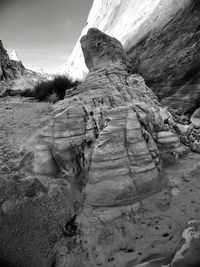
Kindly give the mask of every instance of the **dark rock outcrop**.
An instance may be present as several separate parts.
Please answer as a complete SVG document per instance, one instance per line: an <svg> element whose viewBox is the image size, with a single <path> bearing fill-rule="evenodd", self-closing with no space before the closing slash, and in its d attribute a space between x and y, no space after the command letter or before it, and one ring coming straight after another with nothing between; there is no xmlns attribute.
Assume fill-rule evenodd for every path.
<svg viewBox="0 0 200 267"><path fill-rule="evenodd" d="M3 46L3 44L1 40L0 43L0 81L11 81L24 74L25 68L20 60L19 63L18 61L10 60L9 56L8 56L7 52Z"/></svg>
<svg viewBox="0 0 200 267"><path fill-rule="evenodd" d="M137 44L128 51L128 55L130 56L134 73L138 73L143 76L147 84L162 101L162 104L170 107L180 114L187 113L192 114L200 105L199 99L200 93L199 87L200 73L200 27L199 23L200 17L200 5L198 0L191 0L191 4L184 9L179 10L172 20L165 25L164 27L153 30Z"/></svg>
<svg viewBox="0 0 200 267"><path fill-rule="evenodd" d="M34 96L34 88L39 81L46 80L50 78L51 76L47 74L39 73L29 70L25 68L21 61L17 61L13 60L10 59L6 50L3 46L3 44L1 40L0 43L0 97L11 96L21 96L30 97Z"/></svg>

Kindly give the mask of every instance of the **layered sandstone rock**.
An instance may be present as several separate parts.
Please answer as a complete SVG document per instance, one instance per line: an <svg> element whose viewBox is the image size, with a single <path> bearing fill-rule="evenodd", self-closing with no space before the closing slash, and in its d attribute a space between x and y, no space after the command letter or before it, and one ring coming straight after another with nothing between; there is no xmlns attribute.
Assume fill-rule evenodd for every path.
<svg viewBox="0 0 200 267"><path fill-rule="evenodd" d="M161 159L163 153L168 153L174 158L173 152L179 153L185 150L172 127L163 121L170 118L170 113L159 105L158 101L152 92L145 84L143 78L138 75L129 73L129 59L125 53L119 41L104 34L96 29L90 29L87 35L82 38L81 43L87 66L90 72L85 81L74 91L70 91L64 101L58 104L54 121L44 131L41 137L41 145L36 149L34 171L39 175L58 175L76 181L80 179L86 183L85 192L89 205L102 207L130 205L147 196L160 190L164 182L161 172ZM158 148L162 151L160 155Z"/></svg>
<svg viewBox="0 0 200 267"><path fill-rule="evenodd" d="M189 113L191 115L199 105L199 33L199 0L189 0L179 1L175 0L165 1L156 0L134 1L130 0L125 2L120 0L115 2L99 1L94 1L88 20L86 27L82 31L81 36L85 34L90 27L95 27L112 36L120 40L131 59L131 64L133 68L133 73L139 73L144 79L147 84L162 101L162 104L174 109L179 114ZM68 75L75 79L85 77L88 71L85 64L79 41L78 41L68 62L61 67L59 71Z"/></svg>
<svg viewBox="0 0 200 267"><path fill-rule="evenodd" d="M192 186L192 182L199 184L199 173L194 167L199 158L189 161L183 158L179 163L178 157L189 150L179 142L185 138L189 138L194 131L193 126L186 124L181 124L177 117L161 106L153 93L146 85L142 77L136 74L130 74L129 58L124 52L121 44L115 39L108 36L96 29L90 29L87 35L80 39L86 63L90 71L85 81L76 88L68 91L65 99L55 105L53 122L45 128L40 136L38 145L35 152L34 167L34 175L46 189L50 187L51 181L55 179L75 185L82 192L85 199L83 208L76 221L82 234L81 238L82 244L88 253L89 266L120 267L135 266L140 263L153 264L170 264L176 251L180 248L182 233L191 217L196 218L196 212L198 203L191 207L194 196L198 196L198 186ZM169 158L173 164L168 169L163 167L164 163L169 163Z"/></svg>

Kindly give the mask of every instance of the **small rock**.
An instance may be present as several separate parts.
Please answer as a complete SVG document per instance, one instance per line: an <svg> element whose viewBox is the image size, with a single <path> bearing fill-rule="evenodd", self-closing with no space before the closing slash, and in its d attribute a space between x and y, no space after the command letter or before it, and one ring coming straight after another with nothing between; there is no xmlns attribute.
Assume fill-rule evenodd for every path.
<svg viewBox="0 0 200 267"><path fill-rule="evenodd" d="M184 125L177 123L174 127L175 131L176 129L177 134L185 136L188 136L191 132L194 127L194 125L192 124L188 125Z"/></svg>
<svg viewBox="0 0 200 267"><path fill-rule="evenodd" d="M200 127L200 108L196 110L193 114L190 119L190 122L193 123L195 128L199 129Z"/></svg>
<svg viewBox="0 0 200 267"><path fill-rule="evenodd" d="M58 252L60 256L66 256L68 253L68 248L65 246L61 246L61 247Z"/></svg>

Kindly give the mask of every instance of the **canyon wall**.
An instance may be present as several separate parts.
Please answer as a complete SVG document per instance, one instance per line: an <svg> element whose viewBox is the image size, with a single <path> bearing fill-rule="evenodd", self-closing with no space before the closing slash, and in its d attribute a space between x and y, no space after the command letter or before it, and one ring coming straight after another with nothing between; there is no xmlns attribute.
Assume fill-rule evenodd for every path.
<svg viewBox="0 0 200 267"><path fill-rule="evenodd" d="M75 79L83 79L89 71L86 67L80 44L80 38L87 33L88 29L94 27L118 39L122 44L126 50L130 50L133 45L134 45L149 32L156 27L160 27L170 21L178 10L186 7L190 2L190 0L181 0L183 1L173 0L166 1L158 0L146 0L142 1L138 0L118 0L114 1L106 0L95 0L91 9L87 22L87 24L83 30L79 39L68 61L56 71L59 73L66 74Z"/></svg>
<svg viewBox="0 0 200 267"><path fill-rule="evenodd" d="M200 87L199 83L200 79L200 2L196 0L193 0L187 8L178 11L173 19L160 29L158 28L150 32L138 43L128 50L128 53L132 62L133 71L143 76L146 82L156 94L162 102L162 104L170 107L180 114L184 113L190 115L198 108L200 107L200 103L199 99L200 95L199 91Z"/></svg>
<svg viewBox="0 0 200 267"><path fill-rule="evenodd" d="M26 69L22 62L19 58L17 53L14 49L9 55L3 45L2 41L0 41L0 97L8 96L17 96L15 95L22 96L33 96L33 93L35 85L40 81L45 80L52 79L53 76L45 73L33 71L32 70Z"/></svg>
<svg viewBox="0 0 200 267"><path fill-rule="evenodd" d="M25 68L21 62L22 61L18 61L12 60L10 59L8 54L3 45L2 41L0 41L0 82L5 81L13 80L24 73L25 69Z"/></svg>

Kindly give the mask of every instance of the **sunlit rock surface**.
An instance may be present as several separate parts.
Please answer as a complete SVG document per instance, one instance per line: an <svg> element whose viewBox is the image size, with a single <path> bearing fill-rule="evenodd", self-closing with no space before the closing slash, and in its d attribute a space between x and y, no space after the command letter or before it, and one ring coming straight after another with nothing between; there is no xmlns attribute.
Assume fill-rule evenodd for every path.
<svg viewBox="0 0 200 267"><path fill-rule="evenodd" d="M166 1L158 0L118 0L114 1L106 0L94 0L89 16L87 20L87 24L83 30L81 36L85 35L90 27L94 27L120 40L126 50L128 50L150 31L156 27L160 27L172 19L175 13L181 8L185 7L191 0L181 0L183 1L173 0ZM66 74L75 79L83 79L89 71L86 68L80 44L80 37L68 61L56 71L59 73Z"/></svg>
<svg viewBox="0 0 200 267"><path fill-rule="evenodd" d="M12 50L9 54L9 56L10 60L19 61L20 61L18 54L19 53L15 50Z"/></svg>
<svg viewBox="0 0 200 267"><path fill-rule="evenodd" d="M199 54L200 48L199 44L200 30L199 32L200 6L198 0L190 0L178 1L174 0L168 1L151 0L141 1L122 1L94 1L86 26L83 30L81 36L85 34L90 27L95 27L112 36L120 40L129 56L131 60L132 72L140 74L144 79L146 83L154 92L158 97L162 104L176 110L177 114L185 114L190 117L195 110L199 107ZM87 72L79 41L78 41L67 63L60 68L60 73L64 73L76 79L81 79L86 76Z"/></svg>

